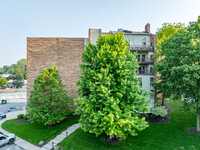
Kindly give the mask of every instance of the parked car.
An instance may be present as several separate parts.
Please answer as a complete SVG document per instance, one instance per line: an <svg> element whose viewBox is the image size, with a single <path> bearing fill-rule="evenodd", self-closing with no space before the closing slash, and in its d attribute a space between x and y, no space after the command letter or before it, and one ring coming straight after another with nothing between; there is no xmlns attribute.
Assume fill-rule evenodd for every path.
<svg viewBox="0 0 200 150"><path fill-rule="evenodd" d="M15 106L14 107L10 107L8 111L9 112L19 109L19 107Z"/></svg>
<svg viewBox="0 0 200 150"><path fill-rule="evenodd" d="M3 132L0 131L0 135L3 135Z"/></svg>
<svg viewBox="0 0 200 150"><path fill-rule="evenodd" d="M0 118L6 118L6 114L2 112L0 112Z"/></svg>
<svg viewBox="0 0 200 150"><path fill-rule="evenodd" d="M0 147L6 144L13 144L16 138L15 134L9 134L1 135L0 133Z"/></svg>

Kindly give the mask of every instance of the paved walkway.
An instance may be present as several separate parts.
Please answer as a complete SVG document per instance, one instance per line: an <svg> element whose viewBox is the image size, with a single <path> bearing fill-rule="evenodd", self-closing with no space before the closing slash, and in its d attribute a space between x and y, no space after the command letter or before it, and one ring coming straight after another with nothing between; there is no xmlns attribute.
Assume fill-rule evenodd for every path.
<svg viewBox="0 0 200 150"><path fill-rule="evenodd" d="M53 145L51 144L53 143L55 147L58 143L59 143L65 138L71 134L72 133L79 128L80 128L80 125L79 124L75 124L73 125L66 130L64 131L53 139L46 144L40 149L43 150L50 150L51 149Z"/></svg>
<svg viewBox="0 0 200 150"><path fill-rule="evenodd" d="M16 144L26 150L39 150L41 149L36 146L16 136L16 139L15 144ZM23 107L23 109L19 111L15 111L7 113L7 118L4 119L0 121L0 131L1 131L5 134L9 133L1 128L1 124L7 120L13 119L18 117L16 116L20 114L25 114L26 112L25 107Z"/></svg>

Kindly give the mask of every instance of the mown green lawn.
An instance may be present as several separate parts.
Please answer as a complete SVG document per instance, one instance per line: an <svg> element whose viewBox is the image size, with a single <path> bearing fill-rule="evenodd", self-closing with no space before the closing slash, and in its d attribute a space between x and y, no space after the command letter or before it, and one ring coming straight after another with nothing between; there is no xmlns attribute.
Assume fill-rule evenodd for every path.
<svg viewBox="0 0 200 150"><path fill-rule="evenodd" d="M113 146L108 144L104 142L102 137L96 137L93 134L85 133L80 129L77 130L68 137L63 140L59 145L63 147L66 150L177 150L184 145L185 150L190 150L190 146L193 145L196 147L196 150L200 150L200 135L194 135L186 130L191 127L195 127L196 123L196 118L195 114L184 112L181 103L177 102L171 102L166 104L173 106L171 107L175 108L170 112L171 120L169 123L163 124L152 124L146 129L140 132L138 136L134 137L130 136L125 140Z"/></svg>
<svg viewBox="0 0 200 150"><path fill-rule="evenodd" d="M3 129L11 133L13 133L17 136L33 144L36 144L40 142L41 140L49 142L47 141L49 141L55 137L63 131L72 125L78 123L78 117L68 117L68 118L58 125L54 127L49 127L42 125L41 125L34 123L14 123L16 119L8 120L3 123L2 126Z"/></svg>

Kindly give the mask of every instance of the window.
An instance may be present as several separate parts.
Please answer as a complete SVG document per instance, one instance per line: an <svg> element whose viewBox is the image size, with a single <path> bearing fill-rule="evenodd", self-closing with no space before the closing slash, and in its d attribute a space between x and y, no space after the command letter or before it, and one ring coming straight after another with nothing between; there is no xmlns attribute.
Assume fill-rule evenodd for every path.
<svg viewBox="0 0 200 150"><path fill-rule="evenodd" d="M154 78L150 78L150 86L153 86Z"/></svg>
<svg viewBox="0 0 200 150"><path fill-rule="evenodd" d="M150 73L153 73L153 70L151 66L150 69Z"/></svg>
<svg viewBox="0 0 200 150"><path fill-rule="evenodd" d="M151 90L152 93L150 95L150 99L154 99L154 92L155 91Z"/></svg>
<svg viewBox="0 0 200 150"><path fill-rule="evenodd" d="M140 61L140 55L137 55L137 59L139 63Z"/></svg>
<svg viewBox="0 0 200 150"><path fill-rule="evenodd" d="M153 55L150 55L150 60L153 61Z"/></svg>
<svg viewBox="0 0 200 150"><path fill-rule="evenodd" d="M142 62L145 62L145 55L142 55Z"/></svg>

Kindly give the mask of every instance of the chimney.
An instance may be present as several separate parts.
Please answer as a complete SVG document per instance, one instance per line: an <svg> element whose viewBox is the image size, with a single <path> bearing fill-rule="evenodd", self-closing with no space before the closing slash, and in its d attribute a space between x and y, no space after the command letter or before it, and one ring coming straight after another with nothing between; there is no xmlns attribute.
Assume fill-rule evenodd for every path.
<svg viewBox="0 0 200 150"><path fill-rule="evenodd" d="M148 22L145 27L145 32L151 33L150 32L150 24Z"/></svg>

